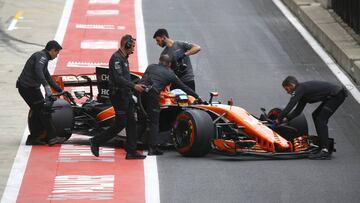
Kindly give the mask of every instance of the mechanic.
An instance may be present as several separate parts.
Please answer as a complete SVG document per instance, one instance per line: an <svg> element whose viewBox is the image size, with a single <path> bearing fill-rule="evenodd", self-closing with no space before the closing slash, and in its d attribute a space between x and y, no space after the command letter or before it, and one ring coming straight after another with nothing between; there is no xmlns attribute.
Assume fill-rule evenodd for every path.
<svg viewBox="0 0 360 203"><path fill-rule="evenodd" d="M328 132L328 128L327 124L329 119L337 109L344 101L347 96L347 91L345 87L336 85L328 82L320 81L310 81L299 83L297 79L293 76L289 76L283 81L282 85L285 90L288 94L292 95L290 100L286 107L281 113L276 121L278 124L292 119L298 116L302 112L304 108L307 103L312 103L321 102L317 109L312 113L313 120L320 140L320 145L321 151L315 154L309 156L310 159L331 159L331 152L329 152ZM294 110L295 105L297 105Z"/></svg>
<svg viewBox="0 0 360 203"><path fill-rule="evenodd" d="M48 61L56 58L62 48L58 42L53 40L48 42L43 50L36 52L29 57L16 83L16 86L21 96L30 108L32 113L30 114L29 122L33 123L37 130L30 129L30 134L27 138L26 145L41 145L46 144L46 140L40 136L44 129L47 131L47 142L49 146L62 143L65 141L65 137L56 137L56 132L51 116L51 110L48 109L48 98L52 97L52 92L51 87L58 92L62 92L63 91L59 85L52 79L48 70ZM40 89L41 84L44 88L45 92L45 99L43 96Z"/></svg>
<svg viewBox="0 0 360 203"><path fill-rule="evenodd" d="M143 101L149 121L149 146L148 155L161 155L164 153L159 149L157 141L159 133L159 126L160 104L160 93L167 85L173 84L183 90L188 94L194 96L197 100L198 103L202 103L201 98L189 87L184 84L175 74L171 69L171 58L168 54L160 55L159 64L152 64L148 66L145 72L143 77L140 82L148 86L148 88L151 84L151 88L146 92L141 95L145 96Z"/></svg>
<svg viewBox="0 0 360 203"><path fill-rule="evenodd" d="M189 56L197 53L202 49L199 45L191 43L179 41L175 41L170 38L168 33L166 29L159 29L154 33L153 37L156 41L159 46L164 48L161 54L162 55L166 54L170 56L172 60L172 64L171 68L180 79L183 83L195 91L195 86L194 75L192 65ZM172 85L172 89L175 89L179 87L173 86Z"/></svg>
<svg viewBox="0 0 360 203"><path fill-rule="evenodd" d="M90 139L91 151L95 157L99 157L99 146L117 135L122 130L126 127L126 142L125 146L126 154L126 159L143 159L147 157L136 151L137 140L136 123L134 115L134 110L133 91L141 92L144 91L144 85L140 84L135 84L131 81L128 58L134 52L135 40L132 36L127 34L121 38L120 48L111 57L109 63L109 81L110 99L115 111L115 121L110 128Z"/></svg>

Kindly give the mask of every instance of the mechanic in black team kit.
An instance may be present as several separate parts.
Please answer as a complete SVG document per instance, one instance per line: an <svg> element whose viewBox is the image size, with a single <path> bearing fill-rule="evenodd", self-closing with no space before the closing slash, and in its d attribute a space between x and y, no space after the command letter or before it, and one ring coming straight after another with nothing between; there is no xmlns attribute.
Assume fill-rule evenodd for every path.
<svg viewBox="0 0 360 203"><path fill-rule="evenodd" d="M299 83L297 79L293 76L289 76L283 81L282 85L286 92L292 96L289 102L285 108L279 116L277 123L293 119L301 113L307 103L312 103L321 102L320 106L312 113L313 120L315 124L316 130L320 140L320 145L321 151L315 154L309 156L310 159L331 159L331 152L329 152L328 133L328 128L327 124L329 119L337 109L344 101L347 96L347 91L344 87L336 85L331 83L320 81L310 81ZM297 105L295 109L291 111L295 106Z"/></svg>
<svg viewBox="0 0 360 203"><path fill-rule="evenodd" d="M189 56L198 53L201 49L200 45L179 41L175 41L170 38L168 33L166 29L159 29L154 33L153 37L156 41L159 46L164 48L161 54L162 55L166 54L170 56L172 61L171 66L172 69L182 82L195 91L195 86L194 75L192 65ZM179 88L172 85L172 89Z"/></svg>
<svg viewBox="0 0 360 203"><path fill-rule="evenodd" d="M30 119L32 123L39 131L35 132L30 128L30 134L27 139L26 145L39 145L46 144L46 140L45 140L39 136L45 129L47 133L47 142L50 146L56 144L64 142L66 138L60 137L56 137L56 132L51 116L51 111L46 108L46 103L40 89L41 84L44 87L46 99L52 96L52 91L50 87L54 88L58 93L63 91L50 76L48 69L48 61L56 58L62 48L57 41L52 40L47 43L44 50L36 52L28 59L23 69L21 74L18 78L16 85L20 94L32 111L31 112Z"/></svg>
<svg viewBox="0 0 360 203"><path fill-rule="evenodd" d="M126 159L143 159L146 157L136 151L137 147L137 140L136 123L134 115L134 102L132 98L133 94L133 91L142 92L145 86L140 84L135 84L131 81L128 58L134 51L135 43L135 39L130 35L124 35L121 40L121 44L120 49L115 52L111 57L109 63L109 79L110 99L115 111L115 121L110 128L90 139L91 151L94 156L99 156L99 146L117 135L122 130L126 127L126 142L125 149L127 153L126 155Z"/></svg>
<svg viewBox="0 0 360 203"><path fill-rule="evenodd" d="M159 102L160 98L160 92L167 86L171 84L176 86L184 91L188 94L194 96L198 102L202 102L200 97L189 87L184 84L175 74L170 68L171 66L171 58L166 54L160 56L159 64L152 64L148 66L141 81L144 84L151 87L148 92L145 92L141 95L145 95L144 101L144 105L150 121L149 123L150 127L149 138L149 148L148 155L161 155L164 153L157 147L158 143L157 142L159 131L159 122L160 106Z"/></svg>

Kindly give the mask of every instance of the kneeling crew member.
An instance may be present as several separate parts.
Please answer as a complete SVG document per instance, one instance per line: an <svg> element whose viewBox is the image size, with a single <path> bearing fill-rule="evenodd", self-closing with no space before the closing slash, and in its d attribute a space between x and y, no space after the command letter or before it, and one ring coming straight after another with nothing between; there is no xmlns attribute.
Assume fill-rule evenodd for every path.
<svg viewBox="0 0 360 203"><path fill-rule="evenodd" d="M283 81L282 85L286 92L292 96L289 102L285 108L279 116L277 123L280 123L287 120L290 120L296 117L302 112L304 108L307 103L312 103L321 102L320 106L312 113L313 120L316 128L316 131L320 139L320 145L321 151L308 157L311 159L331 159L331 152L329 152L328 132L328 128L327 124L329 119L337 109L344 101L347 96L347 91L344 87L336 85L331 83L320 81L311 81L300 83L298 81L295 77L289 76ZM295 106L297 105L295 109L291 111Z"/></svg>
<svg viewBox="0 0 360 203"><path fill-rule="evenodd" d="M131 74L130 76L128 57L134 52L135 40L131 35L124 35L121 40L121 46L111 57L109 63L109 79L110 99L115 111L115 121L110 128L90 139L91 151L94 156L99 156L99 146L118 135L117 134L126 127L126 140L125 149L127 153L126 155L126 159L143 159L146 157L136 151L137 147L137 140L136 123L134 113L134 102L132 98L133 94L133 91L142 92L144 89L144 85L138 84L134 84L131 80Z"/></svg>
<svg viewBox="0 0 360 203"><path fill-rule="evenodd" d="M48 61L56 58L62 48L59 43L53 40L48 42L43 50L34 53L27 61L17 81L16 86L20 94L32 111L31 116L31 121L34 126L37 126L39 132L34 132L32 128L30 134L27 139L26 145L38 145L47 144L40 137L40 131L45 129L47 133L47 142L50 146L56 144L63 143L66 139L63 137L56 137L56 131L51 116L51 111L45 107L45 100L40 89L41 84L45 90L45 95L47 98L52 96L52 92L50 87L54 88L58 93L63 91L59 85L52 79L48 70Z"/></svg>
<svg viewBox="0 0 360 203"><path fill-rule="evenodd" d="M167 86L171 84L175 85L184 91L188 94L194 96L201 103L201 98L189 87L184 84L175 74L171 69L171 59L168 54L160 55L159 64L152 64L148 66L144 74L142 81L145 83L152 83L152 88L146 93L145 102L146 111L149 117L150 122L149 143L149 150L148 155L162 155L163 153L157 146L157 139L159 132L159 122L160 106L159 102L160 98L160 92Z"/></svg>

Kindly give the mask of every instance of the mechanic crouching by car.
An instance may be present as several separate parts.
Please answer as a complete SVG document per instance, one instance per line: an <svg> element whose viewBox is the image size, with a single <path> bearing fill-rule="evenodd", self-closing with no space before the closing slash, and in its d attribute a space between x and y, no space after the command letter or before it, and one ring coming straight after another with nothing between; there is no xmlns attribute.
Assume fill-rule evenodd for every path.
<svg viewBox="0 0 360 203"><path fill-rule="evenodd" d="M47 108L46 100L51 97L52 97L52 91L50 87L54 88L58 93L63 91L52 78L48 70L48 61L56 58L62 48L57 41L52 40L48 42L43 50L34 53L27 61L16 83L16 86L21 96L25 101L31 110L29 117L29 122L32 122L32 126L38 130L30 129L30 134L26 141L26 145L42 145L48 143L49 146L62 143L65 141L65 137L56 137L56 132L51 116L51 110ZM45 90L45 96L47 99L44 99L40 89L41 84ZM44 130L47 132L47 139L40 137Z"/></svg>
<svg viewBox="0 0 360 203"><path fill-rule="evenodd" d="M179 41L175 41L170 38L168 33L166 29L159 29L154 33L153 37L156 41L159 46L164 48L161 54L162 55L166 54L170 56L172 60L171 67L172 69L182 82L193 90L195 91L195 86L194 75L192 66L189 55L197 54L202 48L197 44ZM173 89L180 88L175 85L171 87Z"/></svg>
<svg viewBox="0 0 360 203"><path fill-rule="evenodd" d="M143 77L140 82L146 85L151 87L148 91L142 94L145 96L143 102L149 121L148 155L162 155L163 153L159 148L157 143L159 132L159 126L160 104L160 92L167 86L171 84L175 85L184 91L188 94L194 96L197 100L197 102L202 103L201 98L189 87L184 84L175 74L171 69L171 59L168 54L160 55L159 64L152 64L148 66L145 72Z"/></svg>
<svg viewBox="0 0 360 203"><path fill-rule="evenodd" d="M313 119L320 142L320 149L321 149L318 153L309 155L309 159L331 159L331 153L329 150L328 132L328 128L327 124L329 119L338 108L344 101L347 96L347 91L345 87L336 85L328 82L320 81L310 81L299 83L297 79L293 76L289 76L283 81L282 85L285 90L288 94L292 95L289 102L285 108L278 117L277 122L278 124L285 121L290 120L298 116L302 112L304 108L307 103L311 103L322 102L319 106L312 114ZM295 109L291 111L295 106L297 105Z"/></svg>
<svg viewBox="0 0 360 203"><path fill-rule="evenodd" d="M136 123L134 113L133 91L142 92L145 86L141 84L135 84L131 81L128 58L134 52L135 40L131 35L124 35L121 40L120 47L111 57L109 63L109 79L110 99L115 111L115 122L104 132L90 139L91 151L94 156L99 156L99 146L117 135L122 130L126 127L126 140L125 149L127 153L126 155L126 159L143 159L147 157L136 151L137 147L137 140Z"/></svg>

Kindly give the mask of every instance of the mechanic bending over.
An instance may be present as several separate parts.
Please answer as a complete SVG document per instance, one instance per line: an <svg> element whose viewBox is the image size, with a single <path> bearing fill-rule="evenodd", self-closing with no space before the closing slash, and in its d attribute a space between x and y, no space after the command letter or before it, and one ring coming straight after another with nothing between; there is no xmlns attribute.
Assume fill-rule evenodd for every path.
<svg viewBox="0 0 360 203"><path fill-rule="evenodd" d="M56 58L62 48L57 41L52 40L48 42L43 50L34 53L27 61L16 83L16 86L20 94L32 111L29 120L36 128L36 130L30 128L30 134L26 141L26 145L40 145L48 143L51 146L55 144L62 143L65 141L65 137L56 137L56 132L51 116L51 112L47 107L45 100L40 89L40 85L43 85L45 92L45 97L48 98L52 96L52 91L50 86L58 92L62 92L63 91L50 76L48 69L48 61ZM47 139L42 137L43 131L45 129L47 133Z"/></svg>
<svg viewBox="0 0 360 203"><path fill-rule="evenodd" d="M195 91L195 86L194 75L192 65L189 56L197 53L202 49L199 45L186 42L179 41L175 41L170 38L168 33L166 29L159 29L154 33L153 37L156 41L159 46L164 48L161 54L162 55L166 54L170 56L172 60L171 67L172 69L182 82ZM172 89L179 88L172 85Z"/></svg>
<svg viewBox="0 0 360 203"><path fill-rule="evenodd" d="M143 102L146 112L148 116L150 128L149 137L149 146L148 155L161 155L164 153L156 146L161 143L157 143L159 132L159 125L160 103L160 92L167 86L171 84L175 85L179 88L183 90L188 94L194 96L198 102L202 102L200 97L189 87L184 84L175 74L171 69L171 58L168 54L160 55L159 64L152 64L148 66L145 72L143 77L140 82L148 86L152 85L149 91L141 93L145 96Z"/></svg>
<svg viewBox="0 0 360 203"><path fill-rule="evenodd" d="M136 123L134 113L133 91L142 92L145 86L141 84L135 84L131 81L128 58L134 52L135 40L132 36L127 34L121 38L120 47L111 57L109 63L109 79L110 99L115 111L115 121L112 126L102 133L97 135L90 139L91 151L94 156L99 156L99 146L117 135L122 130L126 127L126 140L125 149L127 153L126 155L126 159L143 159L146 157L136 151L137 147L137 138Z"/></svg>
<svg viewBox="0 0 360 203"><path fill-rule="evenodd" d="M318 135L320 140L320 145L321 151L315 154L309 156L310 159L331 159L331 152L329 152L328 132L328 128L327 124L329 119L337 109L344 101L347 96L347 91L345 87L336 85L328 82L318 81L310 81L299 83L297 79L293 76L289 76L283 81L282 85L285 90L288 94L292 95L290 101L280 115L277 121L278 124L284 121L290 120L294 118L300 114L303 110L307 103L311 103L322 102L319 106L312 114L313 119L316 129ZM297 105L295 109L291 111L295 106Z"/></svg>

